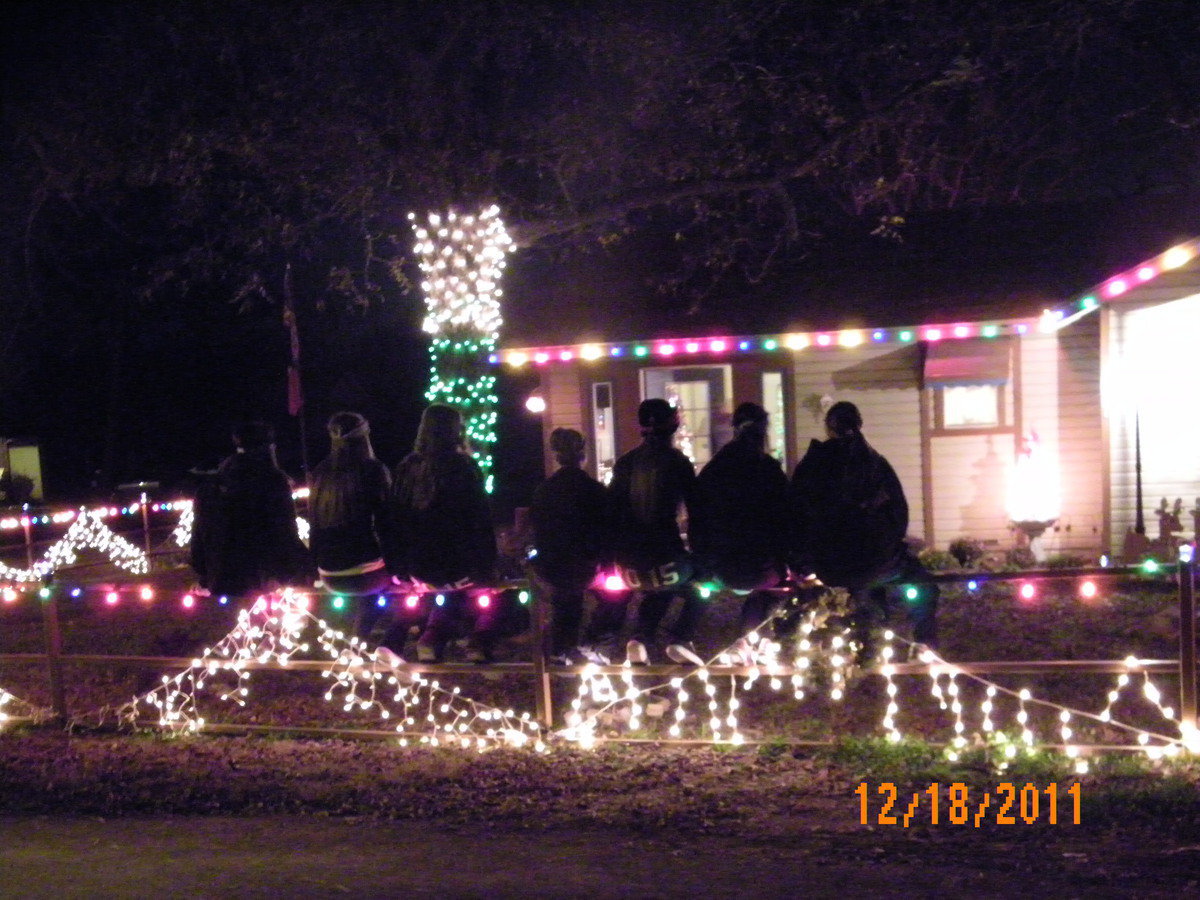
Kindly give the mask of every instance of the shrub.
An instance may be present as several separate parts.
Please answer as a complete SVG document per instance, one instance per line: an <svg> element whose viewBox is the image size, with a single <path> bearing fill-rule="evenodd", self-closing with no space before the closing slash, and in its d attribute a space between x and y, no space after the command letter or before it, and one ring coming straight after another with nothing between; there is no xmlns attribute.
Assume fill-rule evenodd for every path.
<svg viewBox="0 0 1200 900"><path fill-rule="evenodd" d="M1018 569L1033 568L1037 567L1037 561L1032 551L1027 547L1015 547L1006 552L1005 559L1007 566Z"/></svg>
<svg viewBox="0 0 1200 900"><path fill-rule="evenodd" d="M958 562L961 567L966 568L975 567L985 554L985 550L981 542L970 538L959 538L949 544L948 551Z"/></svg>
<svg viewBox="0 0 1200 900"><path fill-rule="evenodd" d="M951 571L959 568L959 560L949 552L930 548L921 551L918 557L921 563L931 571Z"/></svg>
<svg viewBox="0 0 1200 900"><path fill-rule="evenodd" d="M1057 554L1048 558L1043 564L1045 568L1054 569L1061 569L1082 568L1091 564L1085 557L1073 554Z"/></svg>

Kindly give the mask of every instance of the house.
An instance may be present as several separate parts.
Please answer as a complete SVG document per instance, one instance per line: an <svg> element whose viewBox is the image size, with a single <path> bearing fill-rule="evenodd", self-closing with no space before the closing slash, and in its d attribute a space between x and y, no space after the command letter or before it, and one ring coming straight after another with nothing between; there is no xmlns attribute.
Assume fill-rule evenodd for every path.
<svg viewBox="0 0 1200 900"><path fill-rule="evenodd" d="M664 397L680 407L683 423L676 441L700 468L731 435L730 416L738 401L754 400L771 413L770 449L790 472L812 438L823 438L823 411L835 400L850 400L861 408L868 440L892 461L910 503L910 535L942 549L959 537L1004 550L1036 535L1040 553L1120 557L1140 549L1127 535L1140 528L1156 539L1155 507L1200 509L1200 417L1191 412L1200 318L1200 206L1171 200L1132 209L1105 207L1105 213L1054 210L1002 228L936 225L890 254L875 248L858 262L853 252L796 278L773 301L747 307L775 330L732 330L728 323L682 324L671 330L639 323L602 289L560 304L593 314L590 322L542 314L531 331L548 339L524 342L506 337L494 359L508 369L526 373L544 401L543 434L560 425L580 429L590 442L593 474L606 479L614 459L637 444L636 406L646 397ZM551 340L574 328L575 340Z"/></svg>

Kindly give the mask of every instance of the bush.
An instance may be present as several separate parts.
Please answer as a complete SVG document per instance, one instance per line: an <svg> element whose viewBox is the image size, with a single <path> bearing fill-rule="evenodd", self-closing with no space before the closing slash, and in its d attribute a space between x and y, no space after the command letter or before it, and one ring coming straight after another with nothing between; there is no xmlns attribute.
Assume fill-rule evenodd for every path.
<svg viewBox="0 0 1200 900"><path fill-rule="evenodd" d="M923 566L931 571L953 571L960 567L958 559L949 552L930 548L921 551L918 557Z"/></svg>
<svg viewBox="0 0 1200 900"><path fill-rule="evenodd" d="M1044 567L1050 569L1065 569L1082 568L1091 565L1088 559L1079 555L1069 554L1057 554L1048 558L1044 563Z"/></svg>
<svg viewBox="0 0 1200 900"><path fill-rule="evenodd" d="M1005 561L1007 566L1017 569L1033 568L1037 567L1037 561L1032 551L1027 547L1016 547L1007 551L1005 555Z"/></svg>
<svg viewBox="0 0 1200 900"><path fill-rule="evenodd" d="M970 538L960 538L951 542L948 548L949 553L956 559L961 567L966 568L976 567L985 554L985 550L981 542Z"/></svg>

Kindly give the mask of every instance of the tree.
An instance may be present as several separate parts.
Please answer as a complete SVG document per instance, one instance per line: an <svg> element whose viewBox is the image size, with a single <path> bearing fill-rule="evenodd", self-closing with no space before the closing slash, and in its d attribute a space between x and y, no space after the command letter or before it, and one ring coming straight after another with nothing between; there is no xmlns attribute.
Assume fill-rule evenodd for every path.
<svg viewBox="0 0 1200 900"><path fill-rule="evenodd" d="M460 0L450 3L176 2L96 4L75 10L32 1L19 7L5 52L7 273L4 299L9 339L52 322L102 323L112 336L114 373L130 327L149 303L186 304L191 296L253 308L279 303L286 266L294 264L302 320L333 301L363 311L390 297L420 308L407 213L498 204L517 246L527 252L594 251L623 242L652 246L664 308L689 309L716 302L816 251L830 229L853 227L895 238L913 211L1129 193L1196 179L1200 13L1190 0L983 0L968 5L951 0L599 2Z"/></svg>

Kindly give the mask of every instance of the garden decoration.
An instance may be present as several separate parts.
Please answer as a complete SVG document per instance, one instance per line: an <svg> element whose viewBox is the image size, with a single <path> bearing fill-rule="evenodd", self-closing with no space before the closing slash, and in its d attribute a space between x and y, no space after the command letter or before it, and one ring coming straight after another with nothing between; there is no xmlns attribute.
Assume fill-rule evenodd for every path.
<svg viewBox="0 0 1200 900"><path fill-rule="evenodd" d="M761 685L802 699L808 689L823 689L834 703L844 698L847 682L856 676L848 634L837 615L838 592L804 612L793 638L783 641L766 637L781 611L700 667L678 668L665 680L630 666L583 666L565 727L544 732L531 715L480 704L405 664L386 648L373 648L313 615L308 596L290 589L260 598L239 613L237 627L183 670L119 709L118 718L129 725L145 725L144 710L154 710L155 726L175 735L202 732L207 725L199 703L202 694L242 706L250 702L252 672L256 669L315 669L331 684L324 697L346 711L373 713L395 733L399 743L484 750L507 745L543 750L554 740L586 747L640 736L649 720L670 721L666 735L651 739L733 745L747 743L740 721L741 698ZM982 749L1001 772L1016 755L1056 747L1075 760L1077 772L1087 771L1087 755L1097 750L1134 749L1153 759L1200 751L1195 735L1188 736L1139 661L1129 657L1099 714L1036 698L1029 690L1006 688L924 650L919 665L895 663L898 649L912 646L888 630L884 636L877 673L885 680L887 702L881 725L888 740L901 741L898 676L920 672L929 678L932 695L953 720L944 751L951 761L970 749ZM1117 720L1111 712L1118 699L1140 680L1141 695L1179 735L1163 734ZM1081 720L1131 736L1130 745L1092 745L1075 734ZM984 690L976 712L970 712L964 700L963 683L974 682ZM1034 726L1032 712L1039 709L1053 725ZM315 626L316 642L305 641L306 631ZM315 644L323 659L308 659Z"/></svg>
<svg viewBox="0 0 1200 900"><path fill-rule="evenodd" d="M545 748L537 725L529 715L500 710L463 697L458 688L447 688L417 672L405 671L397 657L385 648L370 649L366 643L333 627L309 612L309 598L289 588L277 594L259 596L248 609L240 610L236 627L213 647L207 649L182 672L164 677L160 686L118 709L119 719L134 726L142 721L141 710L147 706L157 712L157 726L173 734L202 732L206 723L198 705L198 696L207 691L222 701L244 706L249 698L252 669L272 666L284 669L298 665L296 657L312 649L302 638L310 626L317 628L316 643L326 656L320 676L333 682L325 694L326 701L341 703L343 710L375 711L381 721L393 722L400 744L414 742L432 746L447 745L481 750L500 745Z"/></svg>

